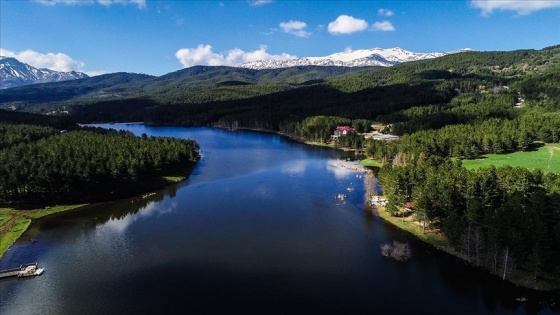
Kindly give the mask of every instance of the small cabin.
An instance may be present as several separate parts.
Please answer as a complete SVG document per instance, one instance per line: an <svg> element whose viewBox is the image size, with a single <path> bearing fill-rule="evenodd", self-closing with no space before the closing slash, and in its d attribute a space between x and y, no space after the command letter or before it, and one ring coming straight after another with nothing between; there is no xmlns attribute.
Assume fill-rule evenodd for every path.
<svg viewBox="0 0 560 315"><path fill-rule="evenodd" d="M334 132L333 138L337 138L351 133L355 133L358 131L354 128L349 126L338 126Z"/></svg>

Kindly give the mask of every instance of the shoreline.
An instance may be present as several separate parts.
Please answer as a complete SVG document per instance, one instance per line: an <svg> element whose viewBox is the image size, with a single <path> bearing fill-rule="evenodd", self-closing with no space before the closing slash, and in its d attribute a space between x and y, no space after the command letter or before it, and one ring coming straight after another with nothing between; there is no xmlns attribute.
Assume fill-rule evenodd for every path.
<svg viewBox="0 0 560 315"><path fill-rule="evenodd" d="M184 181L190 177L190 171L188 175L175 177L170 176L164 177L166 183L144 190L136 192L131 196L117 196L108 200L102 200L93 202L86 204L66 205L56 206L51 208L28 210L20 210L4 208L0 208L0 252L0 260L9 249L28 229L36 220L52 214L71 211L77 211L84 206L108 201L112 201L144 194L154 190ZM433 247L437 250L464 260L461 254L453 250L442 236L432 231L431 235L439 235L434 237L429 237L430 233L422 234L415 233L413 224L405 224L410 222L410 220L402 224L400 217L393 217L382 207L372 207L368 206L368 210L379 217L385 222L401 230L408 232L418 240L427 244ZM526 276L531 272L517 271L506 280L512 284L540 292L548 292L560 289L560 284L556 283L551 283L544 280L532 280L528 281L531 277ZM232 129L220 126L209 126L213 128L231 131L249 131L279 135L292 141L306 145L313 146L324 147L337 150L348 151L360 151L356 149L340 148L336 148L332 145L324 143L311 142L283 132L256 128L240 128ZM479 268L484 271L489 275L498 276L498 274L485 268ZM12 212L13 216L6 219L5 211ZM120 123L121 124L145 124L141 122ZM165 126L163 125L153 125L156 126ZM194 169L194 165L190 170Z"/></svg>
<svg viewBox="0 0 560 315"><path fill-rule="evenodd" d="M393 217L382 207L370 208L370 211L381 218L385 222L401 230L408 232L418 240L431 246L439 251L467 261L462 254L452 249L443 236L438 233L432 233L437 236L430 237L428 232L424 235L415 233L414 228L411 223L408 227L403 224L400 217ZM554 283L544 280L534 280L531 272L516 270L505 280L514 285L533 290L537 292L550 292L560 290L560 283ZM334 148L334 146L306 141L284 133L275 131L253 128L237 128L233 130L228 128L216 126L211 127L232 131L243 130L275 134L286 137L293 141L307 145L327 147L345 151L351 150L356 151L355 149ZM360 165L368 166L381 167L382 164L374 160L365 159L360 161ZM471 265L484 271L490 276L500 276L499 274L488 269ZM410 222L405 220L405 224Z"/></svg>
<svg viewBox="0 0 560 315"><path fill-rule="evenodd" d="M28 229L35 221L42 218L53 214L71 211L79 209L89 204L76 204L72 205L59 205L51 207L46 207L43 209L23 210L19 210L11 208L0 208L0 215L2 218L2 225L0 225L0 260L10 248Z"/></svg>
<svg viewBox="0 0 560 315"><path fill-rule="evenodd" d="M113 198L86 203L76 204L67 204L51 206L47 206L43 208L37 208L28 210L24 210L4 207L0 207L0 260L10 248L29 228L36 220L55 214L65 212L78 211L82 208L89 205L129 198L146 194L165 187L185 181L189 178L194 166L189 169L189 173L184 176L161 176L165 183L150 186L145 189L140 189L132 193L125 193L121 195L112 196Z"/></svg>
<svg viewBox="0 0 560 315"><path fill-rule="evenodd" d="M421 226L415 226L415 222L405 218L404 223L402 221L402 217L397 217L393 216L382 207L375 207L368 205L369 211L380 218L385 222L398 229L409 233L418 240L433 247L434 249L452 256L461 259L471 266L479 269L485 272L489 276L493 276L500 277L500 274L486 268L469 264L462 254L452 249L445 238L438 232L433 230L426 230L426 234L421 234ZM504 280L514 285L533 290L536 292L554 292L560 290L560 283L543 280L534 280L532 272L517 269L512 272L509 277Z"/></svg>
<svg viewBox="0 0 560 315"><path fill-rule="evenodd" d="M282 136L296 142L303 144L317 147L321 147L330 148L335 150L339 150L347 152L352 151L356 152L357 151L362 151L359 149L355 149L344 147L334 147L334 145L325 143L316 142L308 141L290 134L284 133L280 131L276 131L272 130L256 128L240 127L233 129L216 125L215 125L209 127L213 128L235 132L236 131L250 131L262 133L273 134L277 135Z"/></svg>

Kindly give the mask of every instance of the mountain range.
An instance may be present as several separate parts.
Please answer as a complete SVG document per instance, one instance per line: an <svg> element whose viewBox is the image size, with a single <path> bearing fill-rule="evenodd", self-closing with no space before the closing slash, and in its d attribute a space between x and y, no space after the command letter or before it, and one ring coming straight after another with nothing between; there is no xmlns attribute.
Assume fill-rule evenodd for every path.
<svg viewBox="0 0 560 315"><path fill-rule="evenodd" d="M323 57L307 57L284 60L262 60L244 63L238 67L260 70L292 67L301 66L332 66L355 67L373 66L384 67L388 67L407 62L417 61L435 58L450 54L470 51L470 49L466 49L450 52L417 53L408 51L398 47L388 49L376 48L360 50L349 50Z"/></svg>
<svg viewBox="0 0 560 315"><path fill-rule="evenodd" d="M239 65L238 68L242 68L254 70L281 69L296 67L311 66L334 67L388 67L407 62L417 61L436 58L450 54L468 51L470 49L466 49L450 52L414 53L397 47L388 49L376 48L360 50L349 50L323 57L307 57L285 60L264 60L249 62ZM15 58L0 56L0 89L10 88L40 83L58 82L86 78L89 76L81 72L60 72L48 69L39 69L19 61Z"/></svg>
<svg viewBox="0 0 560 315"><path fill-rule="evenodd" d="M413 106L445 103L458 93L469 93L475 90L500 91L504 85L512 88L524 80L532 80L533 75L548 74L543 77L550 86L549 97L554 97L553 92L557 90L556 78L550 74L560 63L560 47L553 46L538 50L529 50L449 53L436 59L437 54L432 54L428 59L412 62L418 56L403 51L391 57L388 51L384 59L402 63L389 67L300 66L261 70L239 67L215 66L193 66L160 76L130 73L112 73L81 79L16 87L0 91L0 109L53 114L69 113L80 116L83 121L101 121L109 119L113 121L141 121L188 125L207 124L223 121L250 119L245 123L250 127L254 127L254 121L274 121L276 130L281 122L311 115L340 115L346 117L365 117L369 119ZM335 54L332 59L348 61L355 57L367 58L372 50Z"/></svg>
<svg viewBox="0 0 560 315"><path fill-rule="evenodd" d="M61 72L43 68L42 70L21 62L14 58L8 57L0 56L0 89L3 89L40 83L58 82L89 77L85 73L72 71L68 72Z"/></svg>

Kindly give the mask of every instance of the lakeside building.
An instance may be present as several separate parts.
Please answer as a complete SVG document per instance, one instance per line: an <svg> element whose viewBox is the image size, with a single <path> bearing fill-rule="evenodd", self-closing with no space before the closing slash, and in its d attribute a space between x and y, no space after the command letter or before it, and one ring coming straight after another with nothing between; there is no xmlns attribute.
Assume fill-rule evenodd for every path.
<svg viewBox="0 0 560 315"><path fill-rule="evenodd" d="M338 126L334 132L333 138L337 138L351 133L357 133L357 131L355 128L348 126Z"/></svg>

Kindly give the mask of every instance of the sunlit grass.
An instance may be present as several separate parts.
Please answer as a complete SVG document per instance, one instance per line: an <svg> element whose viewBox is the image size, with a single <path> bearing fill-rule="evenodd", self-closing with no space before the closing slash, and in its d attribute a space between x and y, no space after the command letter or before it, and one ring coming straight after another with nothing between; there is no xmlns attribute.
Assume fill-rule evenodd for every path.
<svg viewBox="0 0 560 315"><path fill-rule="evenodd" d="M489 154L480 159L468 160L462 160L462 165L468 169L477 169L493 165L497 167L506 165L515 166L519 166L527 168L531 170L540 169L544 172L560 173L560 144L548 144L539 148L535 151L528 151L516 152L508 154Z"/></svg>
<svg viewBox="0 0 560 315"><path fill-rule="evenodd" d="M375 167L382 167L382 164L379 162L375 160L371 159L363 159L365 160L361 160L359 164L364 166Z"/></svg>
<svg viewBox="0 0 560 315"><path fill-rule="evenodd" d="M35 219L43 217L51 214L72 210L83 206L86 204L79 204L75 205L59 205L44 209L40 209L32 211L27 217Z"/></svg>
<svg viewBox="0 0 560 315"><path fill-rule="evenodd" d="M183 176L163 176L164 179L170 183L176 183L181 181L185 179L185 177Z"/></svg>
<svg viewBox="0 0 560 315"><path fill-rule="evenodd" d="M395 226L408 232L412 234L421 240L425 242L430 244L438 249L451 253L455 254L452 247L447 240L443 234L439 231L428 229L427 228L424 235L422 231L422 226L418 224L419 223L410 219L412 218L405 218L404 223L402 218L393 216L387 211L384 208L380 207L378 209L378 213L381 218Z"/></svg>
<svg viewBox="0 0 560 315"><path fill-rule="evenodd" d="M83 206L83 204L79 204L77 205L69 205L55 206L43 209L29 210L18 210L7 208L0 208L0 259L8 249L27 229L33 220L56 213L72 210Z"/></svg>
<svg viewBox="0 0 560 315"><path fill-rule="evenodd" d="M1 235L0 240L0 259L7 250L26 230L31 223L31 219L27 218L20 218L15 220L14 224L10 228L10 229Z"/></svg>

